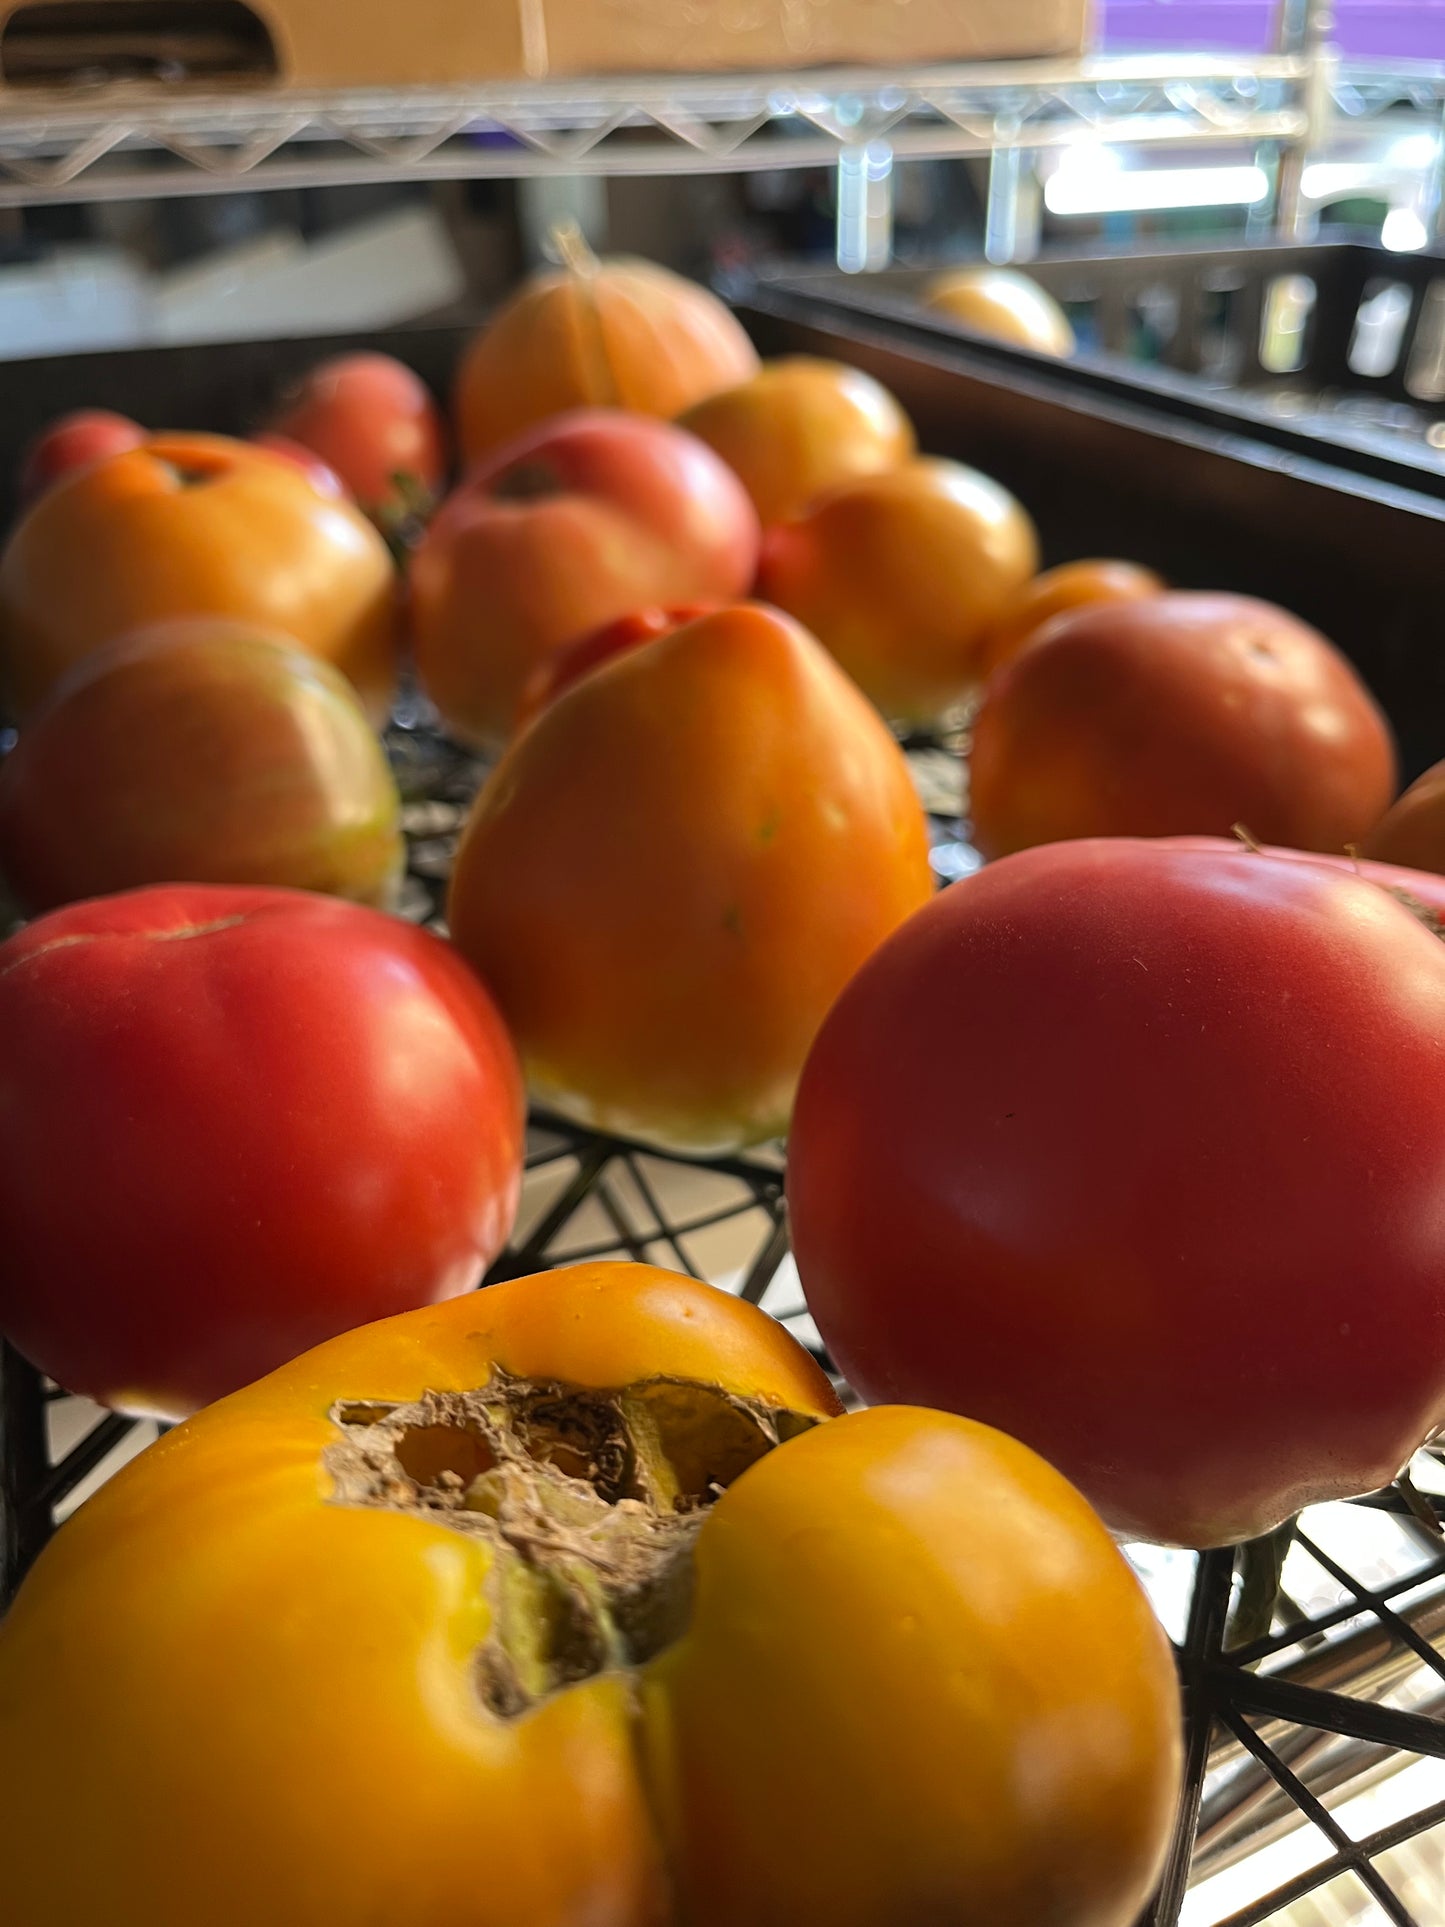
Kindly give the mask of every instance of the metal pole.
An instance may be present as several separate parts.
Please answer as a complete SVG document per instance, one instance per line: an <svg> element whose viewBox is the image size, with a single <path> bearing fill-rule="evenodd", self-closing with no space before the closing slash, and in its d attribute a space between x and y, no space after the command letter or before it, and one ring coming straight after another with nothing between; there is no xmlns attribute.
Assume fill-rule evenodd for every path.
<svg viewBox="0 0 1445 1927"><path fill-rule="evenodd" d="M987 259L1002 265L1015 260L1032 260L1038 250L1038 176L1034 153L1020 146L996 146L988 158L988 203L983 234L983 250Z"/></svg>
<svg viewBox="0 0 1445 1927"><path fill-rule="evenodd" d="M1280 239L1307 240L1316 226L1316 215L1303 199L1303 174L1311 156L1325 144L1333 114L1336 57L1331 43L1335 22L1332 0L1286 0L1280 11L1281 51L1300 52L1308 62L1303 99L1305 122L1301 135L1280 149L1276 193L1276 229Z"/></svg>
<svg viewBox="0 0 1445 1927"><path fill-rule="evenodd" d="M836 255L839 268L847 273L872 272L887 267L893 254L893 151L888 142L877 140L861 145L844 147L839 157L837 175Z"/></svg>

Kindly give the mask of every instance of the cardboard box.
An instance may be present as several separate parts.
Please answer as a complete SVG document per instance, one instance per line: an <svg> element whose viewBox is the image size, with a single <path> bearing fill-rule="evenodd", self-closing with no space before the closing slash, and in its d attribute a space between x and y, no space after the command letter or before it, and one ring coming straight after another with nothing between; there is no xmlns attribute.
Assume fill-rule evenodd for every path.
<svg viewBox="0 0 1445 1927"><path fill-rule="evenodd" d="M227 87L270 88L410 87L626 73L682 73L796 69L848 64L899 66L1078 52L1085 42L1088 0L404 0L199 0L0 0L0 91L12 98L104 97L116 89L151 98Z"/></svg>

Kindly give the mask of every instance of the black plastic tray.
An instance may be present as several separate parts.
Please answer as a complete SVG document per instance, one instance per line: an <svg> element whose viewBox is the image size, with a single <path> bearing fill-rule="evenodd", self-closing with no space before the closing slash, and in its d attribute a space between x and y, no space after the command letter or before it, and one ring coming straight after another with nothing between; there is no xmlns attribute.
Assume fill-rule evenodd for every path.
<svg viewBox="0 0 1445 1927"><path fill-rule="evenodd" d="M775 288L755 296L747 315L766 349L840 354L878 372L916 415L926 445L978 461L1016 488L1039 517L1051 559L1093 552L1132 554L1182 581L1250 588L1310 614L1352 651L1416 752L1440 748L1444 680L1438 607L1445 501L1318 463L1083 381L1072 371L944 341L906 319L842 316L814 297ZM1188 1797L1151 1927L1176 1924L1189 1880L1221 1875L1306 1818L1317 1827L1317 1863L1234 1906L1222 1927L1258 1927L1294 1899L1348 1882L1393 1922L1438 1927L1445 1914L1441 1855L1418 1843L1445 1824L1445 1800L1427 1791L1373 1828L1334 1810L1426 1758L1445 1759L1445 1543L1396 1488L1370 1499L1309 1514L1285 1551L1284 1594L1268 1628L1246 1624L1259 1555L1135 1553L1178 1645L1189 1729ZM788 1255L777 1149L698 1165L540 1117L533 1120L526 1227L492 1275L509 1275L586 1256L636 1256L708 1276L767 1306L818 1352ZM0 366L0 468L34 427L65 407L108 404L156 424L243 429L258 420L280 380L340 344L310 340ZM11 1352L0 1353L0 1606L76 1498L140 1440L134 1424L67 1401ZM457 827L480 767L424 730L393 729L390 745L410 801L408 915L435 921ZM442 389L464 331L433 329L393 337L388 343ZM963 826L938 822L940 873L955 871ZM1421 1455L1416 1484L1445 1488L1434 1459ZM1427 1497L1422 1511L1437 1522L1443 1504Z"/></svg>

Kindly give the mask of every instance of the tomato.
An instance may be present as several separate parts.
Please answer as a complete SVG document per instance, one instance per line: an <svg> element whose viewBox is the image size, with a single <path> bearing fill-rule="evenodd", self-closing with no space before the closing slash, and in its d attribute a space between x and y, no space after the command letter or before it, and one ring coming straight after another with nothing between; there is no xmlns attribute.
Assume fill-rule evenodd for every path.
<svg viewBox="0 0 1445 1927"><path fill-rule="evenodd" d="M573 684L613 658L652 641L708 613L716 605L696 604L665 608L647 608L625 616L587 634L544 659L526 683L518 706L517 729L521 728Z"/></svg>
<svg viewBox="0 0 1445 1927"><path fill-rule="evenodd" d="M679 417L679 424L706 442L732 467L747 488L764 528L802 514L818 496L846 482L899 467L916 452L913 426L890 392L863 371L837 362L802 355L772 360L741 384L705 399Z"/></svg>
<svg viewBox="0 0 1445 1927"><path fill-rule="evenodd" d="M1040 1451L1080 1486L1120 1532L1200 1547L1262 1534L1306 1504L1381 1487L1445 1417L1445 1216L1439 1205L1445 1142L1445 944L1393 894L1342 865L1279 859L1226 844L1118 840L1062 843L1004 859L940 894L867 963L829 1014L803 1075L791 1141L788 1185L796 1258L810 1308L840 1367L865 1397L932 1403L1004 1428Z"/></svg>
<svg viewBox="0 0 1445 1927"><path fill-rule="evenodd" d="M1011 269L983 265L946 272L935 279L924 293L924 306L955 321L971 331L1047 355L1066 358L1076 350L1076 336L1064 310L1052 296L1028 276Z"/></svg>
<svg viewBox="0 0 1445 1927"><path fill-rule="evenodd" d="M1400 796L1369 832L1362 846L1370 857L1432 873L1445 873L1445 761L1430 768Z"/></svg>
<svg viewBox="0 0 1445 1927"><path fill-rule="evenodd" d="M1034 575L1039 560L1035 530L1020 504L994 481L962 464L921 457L889 471L846 482L815 500L802 516L765 532L757 590L810 628L886 716L908 723L930 723L973 694L984 672L987 634L1017 591Z"/></svg>
<svg viewBox="0 0 1445 1927"><path fill-rule="evenodd" d="M285 401L269 427L275 436L298 444L320 457L368 512L424 508L444 487L448 467L445 432L439 410L426 386L412 370L390 355L362 353L333 358L310 370Z"/></svg>
<svg viewBox="0 0 1445 1927"><path fill-rule="evenodd" d="M561 269L534 272L495 313L462 357L455 384L454 411L459 443L468 463L487 457L509 440L566 411L603 408L671 420L703 398L743 382L758 371L758 357L740 323L710 290L653 262L625 257L597 260L575 231L562 237L566 259Z"/></svg>
<svg viewBox="0 0 1445 1927"><path fill-rule="evenodd" d="M489 998L453 952L437 938L378 912L297 891L193 886L152 888L86 902L39 919L0 947L0 1214L7 1252L0 1273L0 1331L60 1384L126 1410L173 1416L245 1383L336 1331L470 1289L508 1234L519 1190L522 1122L516 1059Z"/></svg>
<svg viewBox="0 0 1445 1927"><path fill-rule="evenodd" d="M983 672L991 674L1033 642L1055 617L1098 602L1132 601L1164 593L1165 583L1153 572L1126 561L1099 559L1065 563L1035 576L1014 595L988 633L984 650Z"/></svg>
<svg viewBox="0 0 1445 1927"><path fill-rule="evenodd" d="M273 885L319 890L383 906L391 901L404 858L398 791L383 750L348 682L335 670L277 637L214 621L163 625L95 651L62 679L0 766L0 873L28 911L151 883L182 881Z"/></svg>
<svg viewBox="0 0 1445 1927"><path fill-rule="evenodd" d="M107 410L81 410L67 414L48 425L28 446L23 454L18 489L21 504L29 505L65 476L106 456L138 446L146 440L146 430L128 418Z"/></svg>
<svg viewBox="0 0 1445 1927"><path fill-rule="evenodd" d="M322 495L294 463L249 444L214 436L178 435L151 438L144 446L111 456L53 488L21 520L0 557L0 691L21 722L72 663L109 641L156 622L197 616L233 619L284 633L305 650L334 663L360 691L375 721L386 716L396 676L396 576L386 544L354 506Z"/></svg>
<svg viewBox="0 0 1445 1927"><path fill-rule="evenodd" d="M331 466L300 443L280 434L260 433L249 438L252 444L293 463L305 473L320 493L337 498L347 498L350 492Z"/></svg>
<svg viewBox="0 0 1445 1927"><path fill-rule="evenodd" d="M932 893L926 824L904 756L877 715L811 636L773 609L742 603L717 610L609 663L570 688L520 735L482 788L457 853L447 911L454 941L492 989L516 1037L533 1091L548 1106L589 1124L690 1150L730 1149L782 1131L806 1051L832 1000L870 951Z"/></svg>
<svg viewBox="0 0 1445 1927"><path fill-rule="evenodd" d="M1242 596L1179 592L1093 602L1058 616L990 680L973 725L969 770L974 842L990 858L1070 837L1227 835L1238 823L1264 843L1340 852L1371 829L1395 791L1395 754L1388 722L1348 660L1319 633L1275 605Z"/></svg>
<svg viewBox="0 0 1445 1927"><path fill-rule="evenodd" d="M937 1920L953 1927L1130 1927L1152 1887L1178 1786L1178 1695L1166 1642L1137 1584L1097 1519L1059 1475L1013 1441L956 1417L896 1408L840 1417L828 1381L777 1324L727 1293L647 1267L593 1265L530 1278L347 1335L194 1419L127 1466L46 1549L0 1633L0 1831L9 1927L85 1921L291 1927L370 1921L403 1927L905 1927Z"/></svg>
<svg viewBox="0 0 1445 1927"><path fill-rule="evenodd" d="M450 730L464 740L499 746L515 733L522 691L551 655L605 624L646 608L733 598L747 593L757 567L759 528L750 500L732 470L701 441L670 424L612 409L568 413L505 446L472 472L441 508L414 551L409 572L410 634L419 677Z"/></svg>

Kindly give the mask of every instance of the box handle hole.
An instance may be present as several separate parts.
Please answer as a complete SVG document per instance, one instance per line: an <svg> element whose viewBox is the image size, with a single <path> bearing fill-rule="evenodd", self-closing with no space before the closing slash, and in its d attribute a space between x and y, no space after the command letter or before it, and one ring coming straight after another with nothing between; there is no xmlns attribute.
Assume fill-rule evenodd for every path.
<svg viewBox="0 0 1445 1927"><path fill-rule="evenodd" d="M278 70L276 51L268 26L241 0L51 0L50 4L23 5L10 15L0 36L0 79L12 87L96 86L118 81L160 81L174 85L274 77Z"/></svg>

